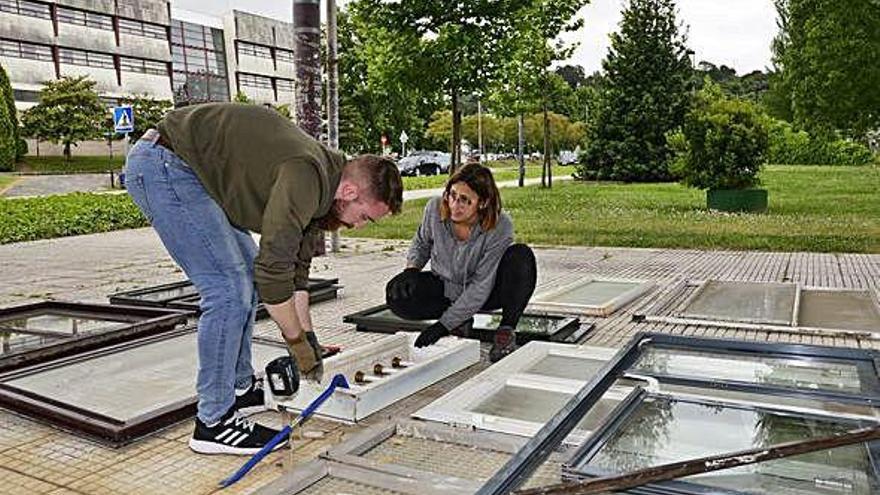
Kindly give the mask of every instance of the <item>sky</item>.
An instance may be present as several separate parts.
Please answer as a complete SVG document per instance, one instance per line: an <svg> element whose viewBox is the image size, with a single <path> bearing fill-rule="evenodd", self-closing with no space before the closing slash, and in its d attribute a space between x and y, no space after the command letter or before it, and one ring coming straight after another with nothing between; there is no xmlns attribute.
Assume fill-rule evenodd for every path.
<svg viewBox="0 0 880 495"><path fill-rule="evenodd" d="M688 46L696 52L697 61L709 61L719 66L723 64L734 68L740 74L768 68L771 64L770 43L777 31L775 11L772 0L678 0L679 21L688 27ZM579 46L570 60L566 62L584 66L587 75L601 69L601 62L607 52L609 44L608 35L616 30L621 17L621 10L626 0L593 0L578 14L585 19L585 26L575 33L569 33L563 39L569 43L578 42ZM233 8L288 21L292 18L292 2L288 0L173 0L173 6L189 10L218 15L227 10ZM337 0L337 5L344 6L347 0ZM322 16L324 11L324 2L322 1Z"/></svg>

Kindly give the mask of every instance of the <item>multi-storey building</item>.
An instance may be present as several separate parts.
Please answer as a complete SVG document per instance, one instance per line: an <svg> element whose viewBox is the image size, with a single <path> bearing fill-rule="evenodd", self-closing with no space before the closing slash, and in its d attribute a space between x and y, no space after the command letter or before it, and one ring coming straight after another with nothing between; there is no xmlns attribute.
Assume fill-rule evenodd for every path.
<svg viewBox="0 0 880 495"><path fill-rule="evenodd" d="M0 0L0 61L8 72L14 91L17 107L23 109L34 105L43 82L66 76L86 75L97 83L96 90L109 102L124 96L146 94L155 98L168 99L172 98L169 37L170 11L168 2L163 0L59 0L51 2L35 0Z"/></svg>
<svg viewBox="0 0 880 495"><path fill-rule="evenodd" d="M42 83L65 76L86 75L97 82L97 90L108 103L113 103L121 97L144 94L157 99L173 99L178 106L209 101L228 101L240 92L256 103L288 104L294 102L293 24L241 11L232 11L222 16L212 16L173 8L167 0L0 0L0 62L7 70L13 87L17 108L24 109L36 104Z"/></svg>

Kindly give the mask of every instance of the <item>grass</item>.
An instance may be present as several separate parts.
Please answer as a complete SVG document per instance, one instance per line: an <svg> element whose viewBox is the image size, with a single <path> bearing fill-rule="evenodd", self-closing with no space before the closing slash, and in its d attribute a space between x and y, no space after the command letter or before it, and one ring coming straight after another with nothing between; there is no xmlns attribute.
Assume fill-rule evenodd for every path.
<svg viewBox="0 0 880 495"><path fill-rule="evenodd" d="M505 208L513 218L518 240L532 244L790 251L880 253L880 168L872 166L855 167L768 166L761 175L763 186L769 191L770 211L765 214L730 214L706 211L705 192L687 188L675 183L653 184L586 183L558 182L548 191L536 187L501 189ZM403 214L358 231L346 231L345 236L409 239L418 225L426 199L406 203Z"/></svg>
<svg viewBox="0 0 880 495"><path fill-rule="evenodd" d="M408 177L403 177L404 189L407 190L428 189L439 188L444 186L449 177L448 173L434 176ZM518 167L514 161L506 161L504 162L494 162L489 166L492 168L494 179L498 182L517 180L519 176ZM541 165L527 161L526 168L526 178L539 178L541 175ZM554 176L563 175L571 175L574 170L572 167L553 167Z"/></svg>
<svg viewBox="0 0 880 495"><path fill-rule="evenodd" d="M5 189L17 180L17 177L9 175L0 175L0 192L4 191Z"/></svg>
<svg viewBox="0 0 880 495"><path fill-rule="evenodd" d="M111 170L120 170L124 164L124 157L118 155L111 158L107 156L72 156L70 163L66 162L64 156L25 156L22 161L16 164L16 171L26 173L55 174L86 173L99 173Z"/></svg>

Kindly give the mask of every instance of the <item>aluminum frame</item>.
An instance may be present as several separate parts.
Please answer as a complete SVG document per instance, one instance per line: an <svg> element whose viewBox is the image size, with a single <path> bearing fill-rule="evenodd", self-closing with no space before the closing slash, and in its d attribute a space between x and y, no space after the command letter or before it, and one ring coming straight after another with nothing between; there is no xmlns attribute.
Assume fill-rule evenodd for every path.
<svg viewBox="0 0 880 495"><path fill-rule="evenodd" d="M0 406L7 408L46 423L82 434L114 447L123 445L143 436L193 416L196 411L197 398L195 394L177 402L154 410L126 421L114 418L11 385L7 382L15 379L37 374L42 371L79 363L167 340L197 333L195 328L186 328L145 337L15 370L0 374ZM280 352L286 352L286 347L278 342L255 338L255 344L277 347Z"/></svg>
<svg viewBox="0 0 880 495"><path fill-rule="evenodd" d="M314 485L326 479L338 479L355 484L355 487L365 486L369 488L405 495L471 495L474 491L468 487L461 487L460 480L451 476L433 475L417 478L407 477L321 459L302 464L256 491L254 495L296 495L304 492Z"/></svg>
<svg viewBox="0 0 880 495"><path fill-rule="evenodd" d="M115 293L108 296L110 304L117 305L160 307L179 309L201 313L199 304L200 298L191 281L187 280ZM341 287L338 283L338 278L308 278L308 290L310 294L310 303L315 303L335 298ZM145 299L141 296L169 290L184 289L192 287L192 291L177 296L155 299ZM257 308L256 319L262 319L268 317L268 312L261 301Z"/></svg>
<svg viewBox="0 0 880 495"><path fill-rule="evenodd" d="M548 290L533 296L527 307L534 310L559 312L569 314L588 316L608 317L621 308L629 304L653 289L656 285L655 281L643 279L633 279L606 277L588 277L563 286ZM608 300L602 305L587 304L564 303L551 300L556 296L570 291L578 287L586 285L593 282L628 283L638 285Z"/></svg>
<svg viewBox="0 0 880 495"><path fill-rule="evenodd" d="M546 318L557 322L552 333L545 334L536 332L516 331L516 340L518 345L523 345L534 340L567 343L577 343L595 327L594 322L581 324L577 317L537 312L524 312L522 317ZM383 333L395 333L399 331L421 331L430 326L430 322L425 320L410 320L383 318L371 315L389 309L388 305L382 304L344 316L342 322L356 324L356 331ZM471 330L470 338L474 337L483 342L494 342L495 329L474 326ZM497 312L481 311L477 314L497 314Z"/></svg>
<svg viewBox="0 0 880 495"><path fill-rule="evenodd" d="M88 333L74 336L52 333L50 337L57 337L54 341L31 348L26 348L0 356L0 373L45 362L50 360L115 344L136 338L159 334L172 330L179 325L185 325L191 313L175 310L146 307L80 303L63 301L43 301L0 309L0 329L7 329L20 333L47 336L46 332L17 329L4 324L4 322L53 311L70 315L117 321L128 324L123 327L103 332Z"/></svg>
<svg viewBox="0 0 880 495"><path fill-rule="evenodd" d="M617 415L601 427L577 449L563 467L564 478L568 481L577 481L619 474L610 470L586 466L606 445L608 441L617 433L644 402L649 399L669 399L707 406L715 406L753 411L774 411L791 415L790 411L779 411L772 408L728 403L720 400L703 400L691 398L678 398L675 394L655 393L643 390L620 409ZM628 489L627 493L642 495L656 495L660 494L679 495L749 495L745 492L703 485L696 481L671 480L657 483L649 483L640 487ZM866 446L868 457L871 463L874 484L880 487L880 441L875 441ZM840 423L849 423L853 428L872 426L870 422L824 415L800 413L796 416L803 418L825 420L833 419Z"/></svg>
<svg viewBox="0 0 880 495"><path fill-rule="evenodd" d="M880 316L880 300L875 292L864 288L827 287L797 284L797 292L792 311L792 325L749 322L744 320L706 319L682 316L679 312L690 303L708 280L691 280L681 279L666 290L655 300L636 309L633 315L633 321L685 325L701 325L714 327L750 330L787 332L830 337L837 337L843 334L870 340L880 340L880 328L875 332L834 327L820 327L802 326L798 320L801 307L802 291L853 292L868 292L873 302L874 309ZM688 290L695 291L684 297Z"/></svg>
<svg viewBox="0 0 880 495"><path fill-rule="evenodd" d="M554 449L558 447L577 424L618 378L624 377L641 355L644 347L653 344L674 341L685 343L693 340L700 341L716 340L721 346L732 343L755 346L765 346L794 355L802 354L815 356L817 351L822 350L833 356L849 356L869 360L873 363L875 371L879 370L876 351L784 344L765 344L671 336L662 334L638 333L585 385L544 426L513 458L479 489L477 495L505 495L520 486ZM605 423L605 427L620 419L620 415L632 402L624 401L610 416L611 420ZM629 491L633 493L653 494L670 492L642 491ZM874 397L864 396L863 400L869 404L874 403ZM804 397L803 393L793 393L789 396ZM824 399L822 395L816 393L815 398ZM761 387L754 387L754 391L762 391ZM638 395L634 394L629 397L633 400ZM633 377L645 375L632 374ZM725 388L720 383L718 388Z"/></svg>
<svg viewBox="0 0 880 495"><path fill-rule="evenodd" d="M851 364L857 368L861 384L866 392L862 394L854 394L814 389L810 389L727 380L719 380L649 372L637 369L630 370L634 375L651 377L669 384L767 394L777 396L807 398L819 398L824 400L873 405L880 404L880 352L873 350L795 344L758 342L726 339L691 337L663 334L652 334L650 346L660 349L678 349L696 351L704 351L735 356L745 354L767 357L790 358L814 362L837 362Z"/></svg>

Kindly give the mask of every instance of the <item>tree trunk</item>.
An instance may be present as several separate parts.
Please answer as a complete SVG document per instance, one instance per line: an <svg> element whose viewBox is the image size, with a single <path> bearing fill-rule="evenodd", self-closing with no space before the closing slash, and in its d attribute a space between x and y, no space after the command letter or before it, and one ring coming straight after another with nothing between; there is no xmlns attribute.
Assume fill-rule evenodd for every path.
<svg viewBox="0 0 880 495"><path fill-rule="evenodd" d="M297 125L315 139L320 139L321 113L321 72L320 49L320 4L311 0L293 0L293 26L295 42L295 56L296 90L295 113ZM315 244L315 257L325 254L324 238L323 233Z"/></svg>
<svg viewBox="0 0 880 495"><path fill-rule="evenodd" d="M64 144L63 153L65 160L66 163L70 163L71 159L71 143L69 142L65 142Z"/></svg>
<svg viewBox="0 0 880 495"><path fill-rule="evenodd" d="M523 113L520 113L517 118L517 149L519 165L519 178L518 187L524 187L525 173L524 140L525 142L524 133L524 117Z"/></svg>
<svg viewBox="0 0 880 495"><path fill-rule="evenodd" d="M550 188L552 184L551 155L550 140L550 128L548 110L547 99L545 94L542 104L543 108L543 129L544 149L542 179L542 186ZM544 176L546 173L546 186L544 183Z"/></svg>
<svg viewBox="0 0 880 495"><path fill-rule="evenodd" d="M327 7L327 72L327 98L328 146L334 150L339 150L339 141L338 82L337 27L337 11L336 0L327 0ZM338 231L332 231L331 236L331 251L335 253L340 251L340 241Z"/></svg>
<svg viewBox="0 0 880 495"><path fill-rule="evenodd" d="M458 169L461 164L461 117L458 98L458 91L453 89L452 94L452 150L450 170L450 174L452 174Z"/></svg>

